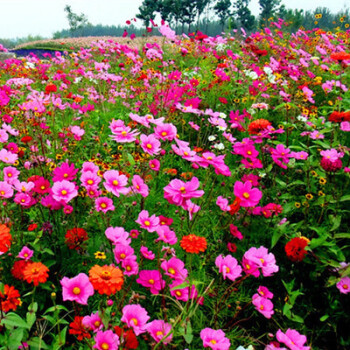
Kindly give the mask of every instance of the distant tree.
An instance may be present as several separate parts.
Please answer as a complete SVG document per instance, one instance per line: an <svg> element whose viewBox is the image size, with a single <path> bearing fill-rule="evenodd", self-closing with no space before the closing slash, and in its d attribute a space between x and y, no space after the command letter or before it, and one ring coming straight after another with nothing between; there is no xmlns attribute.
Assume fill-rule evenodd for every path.
<svg viewBox="0 0 350 350"><path fill-rule="evenodd" d="M220 0L215 4L214 9L215 13L219 18L220 23L222 26L222 31L228 18L230 18L232 14L230 9L231 5L231 1L229 0Z"/></svg>
<svg viewBox="0 0 350 350"><path fill-rule="evenodd" d="M233 11L237 18L237 20L241 27L242 27L246 30L249 31L253 29L255 25L255 17L251 12L248 6L250 1L251 0L237 0L234 4L234 11Z"/></svg>
<svg viewBox="0 0 350 350"><path fill-rule="evenodd" d="M69 23L71 33L72 33L78 29L82 28L90 24L85 14L81 13L80 15L77 14L72 11L71 6L67 5L66 5L64 9L64 11L68 14L66 15Z"/></svg>
<svg viewBox="0 0 350 350"><path fill-rule="evenodd" d="M281 0L259 0L259 4L261 12L260 13L260 25L264 24L266 27L268 24L268 19L272 17L275 14L279 7Z"/></svg>
<svg viewBox="0 0 350 350"><path fill-rule="evenodd" d="M136 17L144 22L145 27L149 27L150 21L154 19L156 13L159 12L161 5L162 0L143 0L143 1L140 7L138 8L139 12L136 16Z"/></svg>
<svg viewBox="0 0 350 350"><path fill-rule="evenodd" d="M211 0L194 0L193 2L195 6L197 13L197 31L199 26L200 17L203 13L205 9L211 2Z"/></svg>

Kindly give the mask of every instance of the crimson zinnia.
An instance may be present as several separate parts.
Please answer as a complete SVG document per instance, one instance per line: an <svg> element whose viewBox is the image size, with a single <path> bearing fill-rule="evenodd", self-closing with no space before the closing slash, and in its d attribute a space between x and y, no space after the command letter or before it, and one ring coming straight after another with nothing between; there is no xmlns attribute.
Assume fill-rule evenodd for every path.
<svg viewBox="0 0 350 350"><path fill-rule="evenodd" d="M257 119L249 124L248 129L249 134L258 134L269 126L271 126L271 122L265 119Z"/></svg>
<svg viewBox="0 0 350 350"><path fill-rule="evenodd" d="M19 298L20 296L19 292L12 286L10 286L6 284L4 287L3 294L0 290L0 311L5 312L5 313L11 310L16 310L17 306L21 304L21 302Z"/></svg>
<svg viewBox="0 0 350 350"><path fill-rule="evenodd" d="M308 244L309 240L307 238L303 237L295 237L288 242L285 247L285 251L288 259L289 259L294 262L300 262L304 259L307 252L305 248Z"/></svg>
<svg viewBox="0 0 350 350"><path fill-rule="evenodd" d="M193 253L197 254L200 252L204 252L207 248L207 242L205 237L197 236L193 234L189 234L191 235L184 236L181 240L180 245L187 253Z"/></svg>

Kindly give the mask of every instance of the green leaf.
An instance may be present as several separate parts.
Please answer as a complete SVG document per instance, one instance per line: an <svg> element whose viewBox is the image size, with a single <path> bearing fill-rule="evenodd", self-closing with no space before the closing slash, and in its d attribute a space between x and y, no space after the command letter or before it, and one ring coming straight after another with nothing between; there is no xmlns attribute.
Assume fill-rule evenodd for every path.
<svg viewBox="0 0 350 350"><path fill-rule="evenodd" d="M30 328L28 324L18 315L16 313L10 312L5 315L5 317L1 320L0 324L2 325L6 325L10 327L16 327L25 328L29 329Z"/></svg>
<svg viewBox="0 0 350 350"><path fill-rule="evenodd" d="M67 312L68 312L68 309L65 307L61 305L58 305L51 307L46 310L44 314L57 311L58 310L63 310Z"/></svg>
<svg viewBox="0 0 350 350"><path fill-rule="evenodd" d="M311 250L322 245L326 245L328 244L324 244L327 240L328 237L327 236L323 236L323 237L312 239L309 244L307 248L311 249Z"/></svg>
<svg viewBox="0 0 350 350"><path fill-rule="evenodd" d="M334 231L340 226L341 222L341 215L333 216L335 215L329 215L330 222L333 224L332 229L331 227L330 231Z"/></svg>
<svg viewBox="0 0 350 350"><path fill-rule="evenodd" d="M36 350L37 349L49 349L49 348L46 344L42 339L38 337L35 337L28 341L27 342L30 347L30 349Z"/></svg>
<svg viewBox="0 0 350 350"><path fill-rule="evenodd" d="M22 345L23 333L23 328L18 328L11 332L10 335L9 340L7 345L10 350L16 350Z"/></svg>
<svg viewBox="0 0 350 350"><path fill-rule="evenodd" d="M338 234L334 234L334 238L337 239L350 239L350 233L336 233Z"/></svg>
<svg viewBox="0 0 350 350"><path fill-rule="evenodd" d="M172 291L176 290L183 289L190 286L188 282L184 281L186 282L181 283L181 284L170 289Z"/></svg>
<svg viewBox="0 0 350 350"><path fill-rule="evenodd" d="M135 165L135 161L133 157L130 153L127 153L127 157L129 162L130 162L131 166L134 166Z"/></svg>
<svg viewBox="0 0 350 350"><path fill-rule="evenodd" d="M36 319L36 313L34 312L27 312L26 316L26 320L30 330L31 326L32 327Z"/></svg>
<svg viewBox="0 0 350 350"><path fill-rule="evenodd" d="M274 230L271 241L271 249L275 246L281 237L283 236L284 232L281 230L277 229L275 230Z"/></svg>
<svg viewBox="0 0 350 350"><path fill-rule="evenodd" d="M350 199L350 195L344 195L346 196L342 196L339 200L340 202L349 201Z"/></svg>
<svg viewBox="0 0 350 350"><path fill-rule="evenodd" d="M323 322L329 318L329 315L325 315L321 317L320 320L322 322Z"/></svg>

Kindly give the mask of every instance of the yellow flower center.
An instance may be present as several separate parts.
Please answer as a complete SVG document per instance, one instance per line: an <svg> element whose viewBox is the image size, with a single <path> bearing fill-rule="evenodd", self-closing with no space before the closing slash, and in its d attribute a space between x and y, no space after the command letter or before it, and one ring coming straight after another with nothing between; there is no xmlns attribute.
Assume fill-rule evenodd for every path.
<svg viewBox="0 0 350 350"><path fill-rule="evenodd" d="M107 280L111 278L111 272L106 270L104 270L101 274L102 279L106 279Z"/></svg>
<svg viewBox="0 0 350 350"><path fill-rule="evenodd" d="M100 321L95 321L94 324L95 327L99 327L101 323Z"/></svg>
<svg viewBox="0 0 350 350"><path fill-rule="evenodd" d="M151 222L150 224L150 221L146 220L144 223L145 226L150 226Z"/></svg>
<svg viewBox="0 0 350 350"><path fill-rule="evenodd" d="M348 285L347 284L343 284L343 289L348 289Z"/></svg>
<svg viewBox="0 0 350 350"><path fill-rule="evenodd" d="M109 348L109 344L105 343L102 343L101 348L104 350L108 350Z"/></svg>
<svg viewBox="0 0 350 350"><path fill-rule="evenodd" d="M151 144L147 144L146 146L148 149L152 149L152 145Z"/></svg>
<svg viewBox="0 0 350 350"><path fill-rule="evenodd" d="M91 179L86 182L90 185L92 185L94 183L93 180L91 180Z"/></svg>
<svg viewBox="0 0 350 350"><path fill-rule="evenodd" d="M158 336L165 334L161 331L157 331L156 334Z"/></svg>
<svg viewBox="0 0 350 350"><path fill-rule="evenodd" d="M185 192L186 194L186 190L185 187L181 187L180 190L180 192L184 194Z"/></svg>
<svg viewBox="0 0 350 350"><path fill-rule="evenodd" d="M138 324L138 320L136 318L132 318L131 320L134 324L136 327Z"/></svg>
<svg viewBox="0 0 350 350"><path fill-rule="evenodd" d="M180 297L182 294L178 289L175 293L176 295Z"/></svg>
<svg viewBox="0 0 350 350"><path fill-rule="evenodd" d="M8 177L12 177L12 174L10 173L8 173Z"/></svg>
<svg viewBox="0 0 350 350"><path fill-rule="evenodd" d="M115 180L112 182L114 186L116 186L120 183L116 180Z"/></svg>
<svg viewBox="0 0 350 350"><path fill-rule="evenodd" d="M250 196L251 195L247 192L244 192L243 195L244 198L248 199Z"/></svg>
<svg viewBox="0 0 350 350"><path fill-rule="evenodd" d="M68 174L66 173L62 176L65 178L69 177L68 176Z"/></svg>
<svg viewBox="0 0 350 350"><path fill-rule="evenodd" d="M213 339L209 342L212 343L214 345L218 342L214 339Z"/></svg>
<svg viewBox="0 0 350 350"><path fill-rule="evenodd" d="M155 282L153 279L150 279L148 282L153 285Z"/></svg>
<svg viewBox="0 0 350 350"><path fill-rule="evenodd" d="M107 207L106 203L101 203L100 207L101 205L101 208L105 209Z"/></svg>
<svg viewBox="0 0 350 350"><path fill-rule="evenodd" d="M122 133L122 136L126 136L127 134L127 132L126 131L122 131L121 135Z"/></svg>
<svg viewBox="0 0 350 350"><path fill-rule="evenodd" d="M121 255L120 253L120 258L123 259L127 256L123 253Z"/></svg>
<svg viewBox="0 0 350 350"><path fill-rule="evenodd" d="M226 267L226 273L229 273L230 272L230 268L228 267Z"/></svg>
<svg viewBox="0 0 350 350"><path fill-rule="evenodd" d="M170 274L175 274L176 271L172 268L169 268L168 271Z"/></svg>
<svg viewBox="0 0 350 350"><path fill-rule="evenodd" d="M74 287L73 290L73 294L78 295L79 295L81 291L79 287Z"/></svg>
<svg viewBox="0 0 350 350"><path fill-rule="evenodd" d="M164 131L160 134L163 136L166 136L167 134L168 133Z"/></svg>
<svg viewBox="0 0 350 350"><path fill-rule="evenodd" d="M62 195L66 195L67 193L67 191L66 190L62 190L61 193Z"/></svg>

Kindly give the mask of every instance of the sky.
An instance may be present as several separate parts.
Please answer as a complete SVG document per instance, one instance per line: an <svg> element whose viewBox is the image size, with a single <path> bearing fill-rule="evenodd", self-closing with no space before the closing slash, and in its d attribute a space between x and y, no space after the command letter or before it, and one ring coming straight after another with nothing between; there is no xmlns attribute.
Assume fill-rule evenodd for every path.
<svg viewBox="0 0 350 350"><path fill-rule="evenodd" d="M87 17L90 23L95 24L113 25L124 24L126 20L133 18L138 11L138 7L142 4L142 0L0 0L0 38L10 38L25 37L29 35L40 35L48 38L52 37L53 33L62 29L68 29L69 27L64 8L67 4L71 6L74 13L84 13ZM348 0L282 0L282 2L288 8L297 8L307 10L313 10L317 7L328 7L332 12L336 13L344 9ZM258 0L251 0L250 4L250 8L255 16L259 13Z"/></svg>

